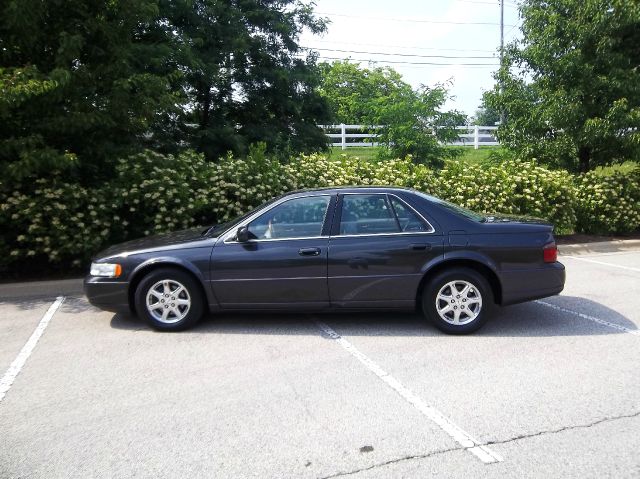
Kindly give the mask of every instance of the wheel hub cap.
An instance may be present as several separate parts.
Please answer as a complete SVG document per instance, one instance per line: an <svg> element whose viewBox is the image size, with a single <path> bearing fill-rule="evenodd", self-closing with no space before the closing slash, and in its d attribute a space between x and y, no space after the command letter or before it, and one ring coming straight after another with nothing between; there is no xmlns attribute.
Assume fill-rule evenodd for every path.
<svg viewBox="0 0 640 479"><path fill-rule="evenodd" d="M480 313L482 306L482 298L480 292L473 284L463 280L457 280L445 284L439 291L436 297L435 303L438 314L442 319L448 323L456 325L462 325L470 323L477 318Z"/></svg>
<svg viewBox="0 0 640 479"><path fill-rule="evenodd" d="M146 298L146 306L149 313L158 321L166 324L170 324L178 322L185 318L190 310L191 300L188 290L179 282L172 280L163 280L154 284L148 291Z"/></svg>

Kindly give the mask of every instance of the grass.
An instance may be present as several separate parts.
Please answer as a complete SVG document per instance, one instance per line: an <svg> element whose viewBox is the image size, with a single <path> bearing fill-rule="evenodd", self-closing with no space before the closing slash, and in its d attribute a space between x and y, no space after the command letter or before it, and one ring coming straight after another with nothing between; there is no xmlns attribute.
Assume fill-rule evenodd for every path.
<svg viewBox="0 0 640 479"><path fill-rule="evenodd" d="M332 147L329 153L329 159L338 159L342 154L352 157L357 157L366 160L377 161L380 147L353 147L343 150L339 147ZM471 163L481 163L486 160L492 151L501 151L501 147L484 146L476 150L472 147L448 147L454 149L459 150L461 153L457 160Z"/></svg>
<svg viewBox="0 0 640 479"><path fill-rule="evenodd" d="M329 159L339 159L341 155L345 154L350 157L357 157L362 159L375 161L378 157L379 147L353 147L343 150L339 147L331 147L329 154Z"/></svg>
<svg viewBox="0 0 640 479"><path fill-rule="evenodd" d="M624 174L629 173L636 168L638 168L640 164L638 161L629 160L622 163L609 166L599 166L594 169L595 174L603 176L609 175L615 172L619 172Z"/></svg>

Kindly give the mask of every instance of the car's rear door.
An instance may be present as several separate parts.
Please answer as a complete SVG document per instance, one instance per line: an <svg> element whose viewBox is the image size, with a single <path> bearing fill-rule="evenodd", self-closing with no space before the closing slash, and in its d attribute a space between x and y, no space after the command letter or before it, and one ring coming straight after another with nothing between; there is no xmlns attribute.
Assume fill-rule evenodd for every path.
<svg viewBox="0 0 640 479"><path fill-rule="evenodd" d="M243 308L276 308L281 309L307 307L312 308L328 307L327 268L328 235L336 197L328 194L312 194L283 200L247 223L251 239L241 244L233 236L221 239L214 249L211 258L211 286L220 305L224 308L234 309Z"/></svg>
<svg viewBox="0 0 640 479"><path fill-rule="evenodd" d="M406 202L395 195L383 193L346 193L339 195L332 234L329 241L329 253L328 274L329 294L332 305L340 307L379 307L384 308L413 307L418 286L421 280L423 267L432 259L443 255L443 237L419 214Z"/></svg>

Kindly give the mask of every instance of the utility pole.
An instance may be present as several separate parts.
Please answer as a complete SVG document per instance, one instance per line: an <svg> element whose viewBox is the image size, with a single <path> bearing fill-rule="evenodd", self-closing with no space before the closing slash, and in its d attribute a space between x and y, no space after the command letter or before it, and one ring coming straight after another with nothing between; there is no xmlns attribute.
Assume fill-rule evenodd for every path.
<svg viewBox="0 0 640 479"><path fill-rule="evenodd" d="M504 41L504 0L500 0L500 62L502 66L503 57Z"/></svg>
<svg viewBox="0 0 640 479"><path fill-rule="evenodd" d="M503 64L504 50L504 0L500 0L500 67L501 69ZM500 125L504 125L505 118L504 109L501 110L500 117ZM503 90L502 85L501 85L500 89Z"/></svg>

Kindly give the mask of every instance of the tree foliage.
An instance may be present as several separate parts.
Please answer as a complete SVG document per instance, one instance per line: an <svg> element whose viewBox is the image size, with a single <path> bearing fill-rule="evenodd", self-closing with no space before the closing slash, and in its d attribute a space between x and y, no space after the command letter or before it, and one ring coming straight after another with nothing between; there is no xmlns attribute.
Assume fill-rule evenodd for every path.
<svg viewBox="0 0 640 479"><path fill-rule="evenodd" d="M446 112L441 110L448 97L447 89L442 84L431 88L423 86L415 90L403 80L399 73L388 67L363 68L347 61L338 61L331 64L322 64L323 75L321 87L321 93L327 100L334 115L335 122L369 125L383 127L371 131L380 134L377 140L385 145L387 154L399 157L411 155L418 161L441 167L443 159L457 154L457 150L444 148L441 143L451 141L457 138L457 132L451 127L465 123L464 115L455 111Z"/></svg>
<svg viewBox="0 0 640 479"><path fill-rule="evenodd" d="M506 112L506 122L498 131L500 140L524 155L573 170L586 171L596 166L638 157L640 146L640 3L623 0L525 0L519 10L523 19L522 40L514 42L506 48L504 64L496 76L497 86L485 95L487 105Z"/></svg>
<svg viewBox="0 0 640 479"><path fill-rule="evenodd" d="M147 147L166 153L185 147L195 147L212 161L230 150L243 155L251 143L265 141L270 152L299 152L324 147L327 139L315 125L329 118L326 104L316 91L318 77L314 57L304 54L297 40L303 28L320 33L325 24L314 17L311 7L297 0L266 2L258 0L120 0L87 2L83 0L0 0L0 167L7 173L6 182L44 176L55 170L68 171L89 182L106 178L113 174L117 159Z"/></svg>
<svg viewBox="0 0 640 479"><path fill-rule="evenodd" d="M314 54L308 54L298 43L298 38L304 27L317 34L325 30L325 22L314 16L311 6L295 0L281 0L272 3L256 0L234 1L198 0L160 0L161 11L179 51L181 68L184 73L184 89L189 107L183 116L185 125L184 132L190 144L206 154L210 160L230 152L246 154L250 144L264 142L269 152L289 153L313 151L326 146L326 137L316 124L328 121L328 110L325 102L317 92L318 75Z"/></svg>
<svg viewBox="0 0 640 479"><path fill-rule="evenodd" d="M167 77L173 71L169 63L171 51L154 21L159 11L153 0L139 0L124 2L85 2L80 0L43 2L36 0L3 0L0 4L0 166L13 177L19 179L34 175L45 175L52 169L60 169L79 163L87 178L102 171L112 157L130 152L137 141L156 121L158 113L170 111L176 103Z"/></svg>

